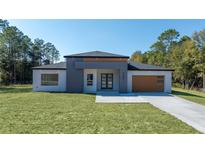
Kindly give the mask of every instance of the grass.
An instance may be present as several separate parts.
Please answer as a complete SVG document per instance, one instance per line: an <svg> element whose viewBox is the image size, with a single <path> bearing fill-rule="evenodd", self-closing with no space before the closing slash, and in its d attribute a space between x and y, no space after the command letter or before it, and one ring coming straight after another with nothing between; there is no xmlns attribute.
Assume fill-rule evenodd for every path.
<svg viewBox="0 0 205 154"><path fill-rule="evenodd" d="M48 133L60 133L69 134L73 133L82 134L94 134L98 133L109 134L113 134L124 133L122 134L133 133L200 133L186 124L149 104L95 104L95 95L83 94L54 93L36 92L32 92L31 86L26 85L24 86L13 86L0 88L0 133L26 133L26 134L30 133L34 134L39 133L43 134Z"/></svg>
<svg viewBox="0 0 205 154"><path fill-rule="evenodd" d="M171 88L173 89L172 92L174 95L178 96L191 101L204 105L205 105L205 92L202 92L194 90L187 90L180 88Z"/></svg>

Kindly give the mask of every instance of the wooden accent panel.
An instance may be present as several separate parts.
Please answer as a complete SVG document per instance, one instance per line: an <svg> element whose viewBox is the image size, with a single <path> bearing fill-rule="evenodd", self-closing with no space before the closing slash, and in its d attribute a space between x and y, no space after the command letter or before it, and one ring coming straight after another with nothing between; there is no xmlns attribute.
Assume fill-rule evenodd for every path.
<svg viewBox="0 0 205 154"><path fill-rule="evenodd" d="M127 62L128 59L126 58L83 58L83 61L86 62Z"/></svg>
<svg viewBox="0 0 205 154"><path fill-rule="evenodd" d="M135 92L163 92L164 90L164 76L132 76L132 91Z"/></svg>

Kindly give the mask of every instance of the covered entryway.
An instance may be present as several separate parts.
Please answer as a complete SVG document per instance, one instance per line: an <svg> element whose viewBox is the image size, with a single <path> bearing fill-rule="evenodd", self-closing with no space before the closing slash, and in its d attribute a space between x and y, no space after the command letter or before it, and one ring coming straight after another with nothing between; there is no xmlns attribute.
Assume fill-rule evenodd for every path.
<svg viewBox="0 0 205 154"><path fill-rule="evenodd" d="M108 91L106 92L111 91L119 92L119 87L120 71L117 69L97 69L97 89L98 93L100 91L105 91L103 92Z"/></svg>
<svg viewBox="0 0 205 154"><path fill-rule="evenodd" d="M135 75L133 76L132 77L132 92L164 92L164 76L152 76L144 75L146 76L140 75Z"/></svg>
<svg viewBox="0 0 205 154"><path fill-rule="evenodd" d="M101 91L102 93L102 91L106 92L105 91L109 92L110 91L119 92L120 75L120 71L117 69L84 69L84 88L83 86L84 93L95 93Z"/></svg>

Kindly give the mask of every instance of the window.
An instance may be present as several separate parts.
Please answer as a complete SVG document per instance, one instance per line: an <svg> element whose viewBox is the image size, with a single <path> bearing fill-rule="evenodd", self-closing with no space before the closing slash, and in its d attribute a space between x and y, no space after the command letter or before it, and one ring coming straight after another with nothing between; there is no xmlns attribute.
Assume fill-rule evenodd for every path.
<svg viewBox="0 0 205 154"><path fill-rule="evenodd" d="M108 74L110 73L106 74L102 73L101 76L101 89L113 89L113 74Z"/></svg>
<svg viewBox="0 0 205 154"><path fill-rule="evenodd" d="M87 86L92 86L93 84L93 74L87 74Z"/></svg>
<svg viewBox="0 0 205 154"><path fill-rule="evenodd" d="M41 85L45 85L50 86L58 85L58 74L41 74Z"/></svg>

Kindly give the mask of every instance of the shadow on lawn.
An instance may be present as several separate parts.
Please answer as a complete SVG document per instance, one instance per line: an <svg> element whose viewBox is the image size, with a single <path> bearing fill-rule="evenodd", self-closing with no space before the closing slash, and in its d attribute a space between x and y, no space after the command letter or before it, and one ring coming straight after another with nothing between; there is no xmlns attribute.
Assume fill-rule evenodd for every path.
<svg viewBox="0 0 205 154"><path fill-rule="evenodd" d="M174 90L172 90L172 94L176 95L187 96L197 97L201 98L205 98L205 97L198 95L192 94L187 92L183 92Z"/></svg>
<svg viewBox="0 0 205 154"><path fill-rule="evenodd" d="M3 94L8 93L20 93L31 92L32 90L32 88L28 87L23 87L19 88L15 87L0 87L0 94L5 93Z"/></svg>

